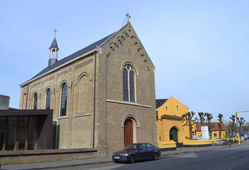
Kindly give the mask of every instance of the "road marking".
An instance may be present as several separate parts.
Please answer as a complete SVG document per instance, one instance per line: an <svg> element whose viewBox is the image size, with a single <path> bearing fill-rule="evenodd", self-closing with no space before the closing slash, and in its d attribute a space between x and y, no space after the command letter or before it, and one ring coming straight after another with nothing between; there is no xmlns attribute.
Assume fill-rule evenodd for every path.
<svg viewBox="0 0 249 170"><path fill-rule="evenodd" d="M98 169L105 170L110 170L121 166L123 165L117 165L117 166L103 167L99 168L89 169L90 170L100 170Z"/></svg>
<svg viewBox="0 0 249 170"><path fill-rule="evenodd" d="M178 158L186 157L193 158L198 158L198 155L196 154L190 154L192 155L179 156Z"/></svg>

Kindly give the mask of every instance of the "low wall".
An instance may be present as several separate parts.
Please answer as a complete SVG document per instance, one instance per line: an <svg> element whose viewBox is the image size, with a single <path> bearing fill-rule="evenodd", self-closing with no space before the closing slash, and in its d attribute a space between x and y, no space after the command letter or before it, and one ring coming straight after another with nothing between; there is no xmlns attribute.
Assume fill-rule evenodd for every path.
<svg viewBox="0 0 249 170"><path fill-rule="evenodd" d="M207 146L210 146L213 142L213 140L193 140L185 139L183 145L185 147L189 147L187 146L192 147Z"/></svg>
<svg viewBox="0 0 249 170"><path fill-rule="evenodd" d="M175 150L176 148L176 143L174 141L166 142L159 141L158 143L158 147L162 148L160 149L163 150Z"/></svg>
<svg viewBox="0 0 249 170"><path fill-rule="evenodd" d="M185 139L183 143L180 144L182 145L178 147L196 147L207 146L211 146L211 144L215 141L213 140L193 140ZM163 150L175 150L176 148L176 143L174 141L166 142L159 141L158 143L158 147L162 148L160 149ZM178 144L179 146L179 143Z"/></svg>
<svg viewBox="0 0 249 170"><path fill-rule="evenodd" d="M43 162L56 161L67 160L71 160L89 158L96 158L97 156L97 149L93 148L84 148L82 149L57 149L41 150L37 150L17 151L1 151L0 154L0 164L5 164L24 163Z"/></svg>

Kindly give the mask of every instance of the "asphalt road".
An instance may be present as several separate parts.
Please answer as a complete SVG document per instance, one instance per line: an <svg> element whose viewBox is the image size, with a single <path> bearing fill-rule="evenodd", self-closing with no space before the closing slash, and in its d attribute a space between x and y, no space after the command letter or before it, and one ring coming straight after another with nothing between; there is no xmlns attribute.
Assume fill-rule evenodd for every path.
<svg viewBox="0 0 249 170"><path fill-rule="evenodd" d="M101 169L106 170L160 170L216 170L249 170L249 145L241 147L234 148L230 148L222 150L211 151L202 153L192 154L186 154L167 156L162 156L159 160L155 161L150 161L138 162L134 164L116 163L110 163L90 165L84 166L70 167L70 170L97 170ZM64 170L69 168L60 168L59 170Z"/></svg>

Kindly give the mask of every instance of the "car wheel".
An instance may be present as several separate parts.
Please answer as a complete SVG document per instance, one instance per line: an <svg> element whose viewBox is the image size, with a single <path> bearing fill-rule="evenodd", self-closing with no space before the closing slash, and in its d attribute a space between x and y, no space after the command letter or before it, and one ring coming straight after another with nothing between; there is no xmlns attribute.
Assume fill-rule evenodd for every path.
<svg viewBox="0 0 249 170"><path fill-rule="evenodd" d="M136 160L135 155L131 155L129 158L129 163L135 163Z"/></svg>
<svg viewBox="0 0 249 170"><path fill-rule="evenodd" d="M153 160L157 160L159 156L158 157L158 153L154 153Z"/></svg>

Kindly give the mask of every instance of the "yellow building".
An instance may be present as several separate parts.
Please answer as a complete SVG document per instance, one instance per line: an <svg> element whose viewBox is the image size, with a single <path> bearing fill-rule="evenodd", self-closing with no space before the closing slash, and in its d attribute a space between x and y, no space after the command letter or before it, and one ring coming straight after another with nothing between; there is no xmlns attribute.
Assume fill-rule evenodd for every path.
<svg viewBox="0 0 249 170"><path fill-rule="evenodd" d="M184 138L186 137L190 138L189 131L189 126L183 126L182 119L182 115L188 112L188 107L184 105L171 96L169 99L160 99L156 100L157 114L157 132L158 146L162 148L166 147L169 148L173 148L178 147L183 145ZM195 132L196 127L194 124L192 131Z"/></svg>
<svg viewBox="0 0 249 170"><path fill-rule="evenodd" d="M211 138L214 139L218 139L220 138L219 133L219 122L211 122L211 128L212 134ZM197 136L198 135L201 136L201 125L200 123L196 123L196 128L195 132ZM226 129L223 123L222 123L221 138L221 139L225 137L226 135ZM208 123L206 122L202 124L204 125L202 126L208 126Z"/></svg>

